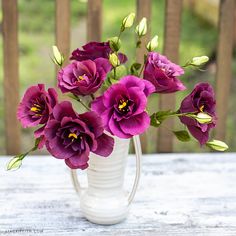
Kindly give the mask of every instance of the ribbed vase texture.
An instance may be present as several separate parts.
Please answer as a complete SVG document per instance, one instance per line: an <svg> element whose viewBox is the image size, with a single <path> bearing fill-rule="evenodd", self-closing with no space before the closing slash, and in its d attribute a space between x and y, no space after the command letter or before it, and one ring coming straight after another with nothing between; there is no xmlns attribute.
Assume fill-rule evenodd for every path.
<svg viewBox="0 0 236 236"><path fill-rule="evenodd" d="M99 224L114 224L119 222L125 219L128 213L129 208L128 203L127 194L125 193L123 188L124 180L125 167L126 167L129 148L129 140L123 139L115 138L115 144L113 152L110 156L105 158L97 155L91 154L89 162L89 168L87 169L88 187L82 194L80 199L81 209L84 216L90 221Z"/></svg>

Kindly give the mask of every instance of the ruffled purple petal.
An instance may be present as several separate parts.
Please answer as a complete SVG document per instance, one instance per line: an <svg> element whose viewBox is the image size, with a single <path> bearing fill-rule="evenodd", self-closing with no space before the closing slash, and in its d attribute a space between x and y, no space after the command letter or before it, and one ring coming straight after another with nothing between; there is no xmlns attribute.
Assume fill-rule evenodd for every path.
<svg viewBox="0 0 236 236"><path fill-rule="evenodd" d="M132 136L141 134L145 132L146 130L150 125L150 118L146 112L144 112L142 113L132 117L131 118L126 120L124 119L119 123L120 125L121 130L125 133L131 134Z"/></svg>
<svg viewBox="0 0 236 236"><path fill-rule="evenodd" d="M97 143L98 145L96 150L94 151L93 152L98 155L102 156L107 157L112 153L114 145L114 139L106 134L104 132L102 135L97 138Z"/></svg>

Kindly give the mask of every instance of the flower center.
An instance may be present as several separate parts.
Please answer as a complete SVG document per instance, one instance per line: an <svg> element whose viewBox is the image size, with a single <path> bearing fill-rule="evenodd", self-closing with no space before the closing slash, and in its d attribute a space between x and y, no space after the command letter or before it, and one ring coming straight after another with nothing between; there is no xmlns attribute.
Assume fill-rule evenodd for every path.
<svg viewBox="0 0 236 236"><path fill-rule="evenodd" d="M78 77L78 81L86 80L85 79L85 75L86 77L85 73L84 75Z"/></svg>
<svg viewBox="0 0 236 236"><path fill-rule="evenodd" d="M35 103L35 105L34 103L30 110L35 113L37 113L34 115L41 116L42 116L41 111L42 113L42 107L39 105Z"/></svg>
<svg viewBox="0 0 236 236"><path fill-rule="evenodd" d="M70 133L68 136L68 138L72 138L72 141L74 141L74 139L78 139L78 136L74 133Z"/></svg>
<svg viewBox="0 0 236 236"><path fill-rule="evenodd" d="M199 109L202 113L204 109L204 105L201 105L199 108Z"/></svg>
<svg viewBox="0 0 236 236"><path fill-rule="evenodd" d="M129 104L130 106L129 101L130 100L126 100L122 99L120 101L119 99L118 110L121 112L128 112L129 110Z"/></svg>

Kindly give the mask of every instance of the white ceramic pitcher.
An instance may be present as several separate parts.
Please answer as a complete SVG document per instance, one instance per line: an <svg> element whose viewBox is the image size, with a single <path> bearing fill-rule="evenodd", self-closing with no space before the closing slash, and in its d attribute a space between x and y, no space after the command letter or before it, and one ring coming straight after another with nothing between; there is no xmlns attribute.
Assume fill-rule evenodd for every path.
<svg viewBox="0 0 236 236"><path fill-rule="evenodd" d="M127 164L127 161L130 139L120 139L114 136L115 142L113 151L110 156L105 158L94 154L90 154L89 166L87 170L88 188L81 188L77 176L76 170L71 170L72 180L75 188L80 198L80 203L82 214L90 221L94 223L107 225L119 223L126 218L128 213L130 204L134 197L139 183L141 164L141 156L142 154L140 141L138 136L133 137L136 156L136 174L132 190L128 196L123 189L125 169Z"/></svg>

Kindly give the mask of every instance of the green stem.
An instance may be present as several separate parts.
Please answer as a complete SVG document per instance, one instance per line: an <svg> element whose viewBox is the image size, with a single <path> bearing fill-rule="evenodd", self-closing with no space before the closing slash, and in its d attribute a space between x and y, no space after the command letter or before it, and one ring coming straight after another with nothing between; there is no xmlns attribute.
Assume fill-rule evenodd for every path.
<svg viewBox="0 0 236 236"><path fill-rule="evenodd" d="M121 35L123 31L120 30L117 41L117 44L119 42Z"/></svg>
<svg viewBox="0 0 236 236"><path fill-rule="evenodd" d="M95 98L94 94L91 94L90 96L93 101Z"/></svg>
<svg viewBox="0 0 236 236"><path fill-rule="evenodd" d="M73 94L69 94L68 96L73 99L77 101L85 108L89 111L90 111L90 109L86 104L85 105L81 99Z"/></svg>
<svg viewBox="0 0 236 236"><path fill-rule="evenodd" d="M145 66L145 62L142 66L141 71L140 69L139 78L141 76Z"/></svg>
<svg viewBox="0 0 236 236"><path fill-rule="evenodd" d="M116 81L116 67L113 68L114 74L114 78Z"/></svg>
<svg viewBox="0 0 236 236"><path fill-rule="evenodd" d="M85 104L83 102L80 98L77 98L77 101L85 108L89 111L90 111L90 108Z"/></svg>

